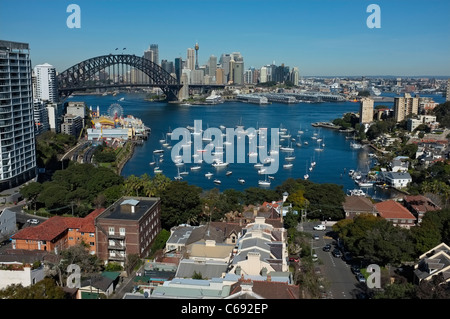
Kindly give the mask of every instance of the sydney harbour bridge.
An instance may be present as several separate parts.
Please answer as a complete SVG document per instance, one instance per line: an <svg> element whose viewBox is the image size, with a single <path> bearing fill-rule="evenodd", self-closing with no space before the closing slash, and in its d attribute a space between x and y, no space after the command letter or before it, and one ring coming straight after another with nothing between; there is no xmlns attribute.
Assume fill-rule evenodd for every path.
<svg viewBox="0 0 450 319"><path fill-rule="evenodd" d="M70 67L57 76L58 86L58 90L61 97L66 97L74 92L114 88L149 87L159 87L162 91L167 101L174 101L178 100L178 93L183 86L178 79L173 76L160 66L152 61L139 56L124 54L109 54L88 59ZM225 85L189 85L190 88L195 87L207 90L219 88L223 88Z"/></svg>

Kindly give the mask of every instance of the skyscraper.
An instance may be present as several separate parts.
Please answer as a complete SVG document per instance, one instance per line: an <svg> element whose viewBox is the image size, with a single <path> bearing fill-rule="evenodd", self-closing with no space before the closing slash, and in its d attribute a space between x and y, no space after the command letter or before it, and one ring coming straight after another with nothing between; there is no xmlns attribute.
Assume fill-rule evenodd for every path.
<svg viewBox="0 0 450 319"><path fill-rule="evenodd" d="M399 122L405 119L408 115L413 114L418 114L419 98L417 97L411 97L410 93L406 93L405 92L404 97L395 97L394 100L394 117L396 122Z"/></svg>
<svg viewBox="0 0 450 319"><path fill-rule="evenodd" d="M183 66L183 62L181 57L177 58L175 58L175 66L174 64L175 72L176 76L179 83L180 83L181 79L181 77Z"/></svg>
<svg viewBox="0 0 450 319"><path fill-rule="evenodd" d="M187 56L186 63L187 68L191 70L195 70L195 50L191 48L188 48L187 51Z"/></svg>
<svg viewBox="0 0 450 319"><path fill-rule="evenodd" d="M231 55L229 54L222 54L220 58L219 62L221 65L222 66L225 79L224 83L227 83L230 79L229 80L230 67Z"/></svg>
<svg viewBox="0 0 450 319"><path fill-rule="evenodd" d="M159 65L160 65L159 60L159 51L158 44L150 44L150 50L153 51L153 62Z"/></svg>
<svg viewBox="0 0 450 319"><path fill-rule="evenodd" d="M215 77L216 73L217 63L217 57L213 55L211 55L208 62L208 74Z"/></svg>
<svg viewBox="0 0 450 319"><path fill-rule="evenodd" d="M36 78L36 87L35 91L36 95L34 98L39 100L48 102L52 103L57 102L58 96L57 89L56 74L56 70L51 64L45 63L40 65L36 65L34 69L34 73Z"/></svg>
<svg viewBox="0 0 450 319"><path fill-rule="evenodd" d="M1 74L0 83L0 92L4 92L0 95L0 112L2 116L0 120L0 190L12 188L30 180L36 176L36 161L35 138L33 114L32 79L32 75L31 62L29 56L29 45L26 43L22 43L0 40L0 70Z"/></svg>

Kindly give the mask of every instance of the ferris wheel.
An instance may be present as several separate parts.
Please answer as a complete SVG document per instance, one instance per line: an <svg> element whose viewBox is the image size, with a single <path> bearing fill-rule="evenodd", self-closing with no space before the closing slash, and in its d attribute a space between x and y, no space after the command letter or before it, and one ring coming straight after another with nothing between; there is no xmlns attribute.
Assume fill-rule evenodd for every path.
<svg viewBox="0 0 450 319"><path fill-rule="evenodd" d="M119 118L123 116L123 109L121 105L116 103L112 104L111 104L108 109L108 115L111 117L115 118Z"/></svg>

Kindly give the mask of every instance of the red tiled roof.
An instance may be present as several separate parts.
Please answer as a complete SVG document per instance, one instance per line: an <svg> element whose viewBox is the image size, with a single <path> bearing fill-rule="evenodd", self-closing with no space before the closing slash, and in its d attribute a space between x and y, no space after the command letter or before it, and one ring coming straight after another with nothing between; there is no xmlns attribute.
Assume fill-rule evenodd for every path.
<svg viewBox="0 0 450 319"><path fill-rule="evenodd" d="M241 284L252 284L252 291L266 299L299 299L300 295L298 285L290 285L284 282L266 281L240 279L236 284L232 285L232 289L230 295L237 293L241 290Z"/></svg>
<svg viewBox="0 0 450 319"><path fill-rule="evenodd" d="M415 219L414 215L413 215L403 206L399 203L393 200L388 200L375 204L375 206L378 211L380 216L386 219Z"/></svg>
<svg viewBox="0 0 450 319"><path fill-rule="evenodd" d="M77 229L81 232L95 232L94 218L104 211L104 208L95 210L85 217L83 218L54 216L45 221L41 224L34 227L28 227L20 231L11 237L14 239L39 240L45 240L50 241L57 237L68 229Z"/></svg>

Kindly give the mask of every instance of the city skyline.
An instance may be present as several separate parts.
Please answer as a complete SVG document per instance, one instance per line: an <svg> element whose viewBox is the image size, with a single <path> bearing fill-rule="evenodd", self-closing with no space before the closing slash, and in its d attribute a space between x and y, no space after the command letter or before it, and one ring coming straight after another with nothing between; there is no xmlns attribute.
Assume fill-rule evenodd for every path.
<svg viewBox="0 0 450 319"><path fill-rule="evenodd" d="M375 76L379 75L408 76L448 76L450 72L448 57L450 50L449 37L450 23L447 18L450 5L449 1L410 1L406 4L401 1L264 1L158 1L56 1L44 0L27 3L27 10L23 10L19 2L0 0L0 37L5 40L29 43L32 65L50 63L60 72L73 65L91 57L120 52L142 56L151 44L159 44L159 60L165 59L171 61L178 57L186 58L186 50L199 44L199 65L207 64L211 55L219 57L224 53L240 52L244 58L246 69L253 67L258 68L272 63L299 68L301 76L311 75L322 76ZM381 28L370 29L365 23L370 14L366 10L370 3L377 3L381 9ZM66 9L70 3L79 4L81 11L81 28L67 28L66 21L70 14Z"/></svg>

